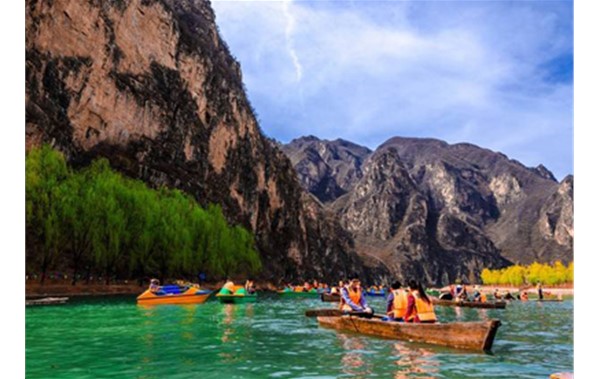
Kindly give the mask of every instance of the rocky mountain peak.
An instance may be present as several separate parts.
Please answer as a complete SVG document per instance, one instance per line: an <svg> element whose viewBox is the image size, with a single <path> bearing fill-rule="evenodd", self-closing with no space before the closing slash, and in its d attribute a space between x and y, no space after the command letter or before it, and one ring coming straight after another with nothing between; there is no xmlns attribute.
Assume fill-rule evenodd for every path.
<svg viewBox="0 0 600 379"><path fill-rule="evenodd" d="M551 180L556 182L557 181L552 172L546 168L543 164L539 164L538 166L534 168L535 172L537 173L544 178L547 179Z"/></svg>
<svg viewBox="0 0 600 379"><path fill-rule="evenodd" d="M344 228L352 234L360 254L381 258L396 275L406 275L406 270L415 270L433 280L444 282L448 279L476 276L476 268L486 265L499 266L513 262L530 263L535 260L547 262L560 259L566 262L572 260L572 177L566 179L559 185L550 172L542 167L531 169L505 155L467 143L449 144L437 139L394 137L381 144L374 152L363 151L360 162L346 159L346 165L352 164L360 174L344 188L344 193L332 202L325 202L326 206L338 214ZM316 151L288 143L283 151L290 156L303 184L312 173L305 169L312 155L327 168L332 158ZM320 182L337 182L331 170L324 170L318 178ZM321 149L338 148L331 141L312 139L312 143L319 143ZM317 195L315 187L306 186L308 190Z"/></svg>

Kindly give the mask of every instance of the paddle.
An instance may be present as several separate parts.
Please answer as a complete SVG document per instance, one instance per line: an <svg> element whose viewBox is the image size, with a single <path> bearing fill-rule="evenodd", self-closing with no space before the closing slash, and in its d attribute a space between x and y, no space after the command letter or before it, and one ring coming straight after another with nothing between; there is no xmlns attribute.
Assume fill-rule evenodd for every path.
<svg viewBox="0 0 600 379"><path fill-rule="evenodd" d="M306 311L305 314L306 317L337 317L345 315L345 314L350 315L367 318L376 318L380 319L384 317L384 315L367 313L368 312L343 312L338 309L327 308L325 309L311 309Z"/></svg>

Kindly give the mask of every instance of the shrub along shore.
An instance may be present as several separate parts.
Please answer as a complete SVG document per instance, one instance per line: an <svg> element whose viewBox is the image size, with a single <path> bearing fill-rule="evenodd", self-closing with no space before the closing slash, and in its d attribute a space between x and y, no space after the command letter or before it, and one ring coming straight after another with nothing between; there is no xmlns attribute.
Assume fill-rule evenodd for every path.
<svg viewBox="0 0 600 379"><path fill-rule="evenodd" d="M253 235L242 227L229 225L218 205L209 205L205 210L194 199L180 191L166 188L151 189L141 181L127 178L112 170L106 159L95 160L90 166L78 171L71 169L61 153L46 145L29 151L26 156L26 278L44 284L49 278L51 272L60 272L61 278L68 277L74 286L81 282L89 283L102 277L105 284L126 279L140 282L150 277L187 279L196 282L200 273L216 278L237 273L257 273L261 267L259 255L255 248Z"/></svg>

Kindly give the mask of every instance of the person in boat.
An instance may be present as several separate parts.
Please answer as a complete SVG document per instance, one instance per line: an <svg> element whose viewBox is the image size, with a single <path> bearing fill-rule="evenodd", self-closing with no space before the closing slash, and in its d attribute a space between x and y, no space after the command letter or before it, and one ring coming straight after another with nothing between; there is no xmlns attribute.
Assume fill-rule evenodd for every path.
<svg viewBox="0 0 600 379"><path fill-rule="evenodd" d="M361 287L360 279L356 276L351 278L350 283L346 286L342 287L341 291L340 306L341 310L345 312L356 312L373 313L373 311L368 305L366 301L365 296Z"/></svg>
<svg viewBox="0 0 600 379"><path fill-rule="evenodd" d="M520 300L523 301L528 301L528 295L527 291L523 291L520 295Z"/></svg>
<svg viewBox="0 0 600 379"><path fill-rule="evenodd" d="M256 290L254 283L252 279L248 279L246 282L244 287L247 293L249 294L253 294L257 291Z"/></svg>
<svg viewBox="0 0 600 379"><path fill-rule="evenodd" d="M224 284L222 289L221 292L225 291L226 292L229 294L233 294L235 290L235 285L231 279L229 278L227 278L225 284Z"/></svg>
<svg viewBox="0 0 600 379"><path fill-rule="evenodd" d="M458 300L467 300L468 295L466 285L464 285L461 281L456 287L456 292L455 299Z"/></svg>
<svg viewBox="0 0 600 379"><path fill-rule="evenodd" d="M404 321L404 317L406 314L408 303L408 292L404 289L399 281L396 281L392 284L390 293L387 299L387 308L386 313L389 320L394 321Z"/></svg>
<svg viewBox="0 0 600 379"><path fill-rule="evenodd" d="M474 289L472 297L472 301L476 302L480 302L482 301L481 297L482 297L481 293L479 290L479 286L475 286Z"/></svg>
<svg viewBox="0 0 600 379"><path fill-rule="evenodd" d="M331 294L339 294L341 293L341 289L343 288L345 284L344 281L339 281L337 286L333 286L331 289Z"/></svg>
<svg viewBox="0 0 600 379"><path fill-rule="evenodd" d="M421 284L413 280L412 279L409 283L410 292L408 293L407 304L407 309L404 318L405 322L422 323L435 323L437 320L434 310L434 305L428 297Z"/></svg>
<svg viewBox="0 0 600 379"><path fill-rule="evenodd" d="M506 294L502 297L506 300L515 300L515 298L510 292L506 291ZM517 295L519 298L520 299L519 295Z"/></svg>
<svg viewBox="0 0 600 379"><path fill-rule="evenodd" d="M538 298L539 300L543 300L544 296L543 295L543 290L541 284L542 283L538 281L537 286L536 284L536 289L538 294Z"/></svg>
<svg viewBox="0 0 600 379"><path fill-rule="evenodd" d="M498 289L495 289L493 295L494 298L497 299L502 299L502 296L500 294Z"/></svg>
<svg viewBox="0 0 600 379"><path fill-rule="evenodd" d="M309 282L305 281L303 286L302 288L302 292L309 292L312 288L311 284Z"/></svg>
<svg viewBox="0 0 600 379"><path fill-rule="evenodd" d="M150 280L149 291L152 293L156 293L160 291L161 289L160 285L160 281L157 279L154 278Z"/></svg>

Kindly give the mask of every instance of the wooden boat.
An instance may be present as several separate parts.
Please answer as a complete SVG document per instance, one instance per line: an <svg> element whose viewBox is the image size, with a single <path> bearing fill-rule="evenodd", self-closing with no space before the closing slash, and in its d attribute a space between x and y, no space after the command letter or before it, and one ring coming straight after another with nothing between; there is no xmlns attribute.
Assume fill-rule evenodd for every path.
<svg viewBox="0 0 600 379"><path fill-rule="evenodd" d="M322 294L321 295L321 300L324 302L338 302L340 301L340 297L339 293L333 294L324 293Z"/></svg>
<svg viewBox="0 0 600 379"><path fill-rule="evenodd" d="M445 346L462 349L484 351L490 351L498 328L501 324L500 320L494 320L475 322L431 323L409 323L385 321L375 318L371 319L348 315L342 316L318 316L317 320L321 326L380 337Z"/></svg>
<svg viewBox="0 0 600 379"><path fill-rule="evenodd" d="M432 298L431 299L434 305L441 306L464 307L475 308L498 309L505 309L507 303L503 301L489 302L479 302L461 301L447 300L443 300Z"/></svg>
<svg viewBox="0 0 600 379"><path fill-rule="evenodd" d="M46 297L48 298L36 299L26 300L25 304L28 306L49 305L57 305L64 304L68 301L69 297Z"/></svg>
<svg viewBox="0 0 600 379"><path fill-rule="evenodd" d="M302 291L287 291L283 290L285 291L277 291L278 295L282 298L319 298L320 294L320 293L315 290L306 292Z"/></svg>
<svg viewBox="0 0 600 379"><path fill-rule="evenodd" d="M149 289L147 290L137 297L137 303L141 305L175 304L197 304L204 303L209 297L212 291L204 290L194 286L188 287L182 287L175 285L167 285L161 287L159 291L155 293L151 292Z"/></svg>
<svg viewBox="0 0 600 379"><path fill-rule="evenodd" d="M243 286L234 286L234 294L224 293L222 289L216 296L221 303L226 303L230 304L232 303L236 304L243 303L255 303L257 300L257 293L251 294L247 294Z"/></svg>

